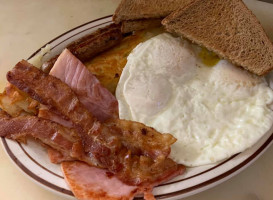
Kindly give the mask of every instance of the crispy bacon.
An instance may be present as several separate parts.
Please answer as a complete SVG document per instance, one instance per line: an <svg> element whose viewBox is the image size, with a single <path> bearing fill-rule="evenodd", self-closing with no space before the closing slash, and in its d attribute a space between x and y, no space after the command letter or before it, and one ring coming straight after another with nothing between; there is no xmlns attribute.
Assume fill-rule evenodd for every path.
<svg viewBox="0 0 273 200"><path fill-rule="evenodd" d="M0 109L0 136L15 140L20 140L25 137L30 136L41 141L47 148L50 147L49 150L52 157L50 158L55 162L67 161L74 160L80 160L85 162L91 165L97 166L98 165L94 159L90 156L88 156L84 153L82 143L77 130L70 128L65 127L61 125L50 120L45 119L34 116L26 116L12 117L5 112Z"/></svg>
<svg viewBox="0 0 273 200"><path fill-rule="evenodd" d="M75 130L64 127L60 125L49 120L39 118L35 116L21 116L13 118L7 115L4 111L0 111L0 135L11 139L18 140L27 136L31 136L41 141L45 144L59 151L65 156L77 157L81 157L82 153L82 148L81 141L77 134Z"/></svg>
<svg viewBox="0 0 273 200"><path fill-rule="evenodd" d="M150 127L145 126L144 124L132 121L117 119L112 119L102 124L107 127L107 131L112 135L117 137L127 148L131 150L133 154L137 154L138 155L142 154L151 158L156 159L160 157L164 158L168 156L171 150L170 147L176 140L172 135L168 134L161 134L154 129ZM108 132L104 134L109 134Z"/></svg>
<svg viewBox="0 0 273 200"><path fill-rule="evenodd" d="M89 200L101 198L111 200L122 200L133 199L134 196L139 193L140 194L144 193L145 200L155 200L152 191L153 187L148 187L130 186L124 183L117 179L116 175L106 170L96 168L81 162L73 161L73 158L64 155L56 150L49 147L48 150L48 155L52 163L60 163L62 168L63 174L65 179L76 198L80 200ZM56 115L51 112L43 105L42 112L40 107L39 116L54 121L63 125L63 126L70 125L70 121L64 121L60 116ZM68 161L72 161L74 162L66 162ZM115 185L115 187L112 186Z"/></svg>
<svg viewBox="0 0 273 200"><path fill-rule="evenodd" d="M138 144L138 141L134 141L136 144L131 143L127 145L125 140L119 139L126 135L137 138L139 134L134 134L134 130L128 133L128 130L123 130L121 126L116 129L112 126L105 125L97 121L85 108L79 101L71 89L57 78L47 75L41 71L27 63L25 60L16 65L14 69L7 74L7 80L20 89L26 92L33 98L46 105L51 109L61 113L67 119L71 120L80 134L82 139L86 156L90 159L95 161L93 165L97 164L102 167L117 175L117 177L125 183L132 185L136 185L149 186L157 184L183 172L185 168L166 157L168 155L170 146L169 146L161 152L159 147L155 152L146 151L145 147L139 148L142 144ZM151 128L152 134L146 135L157 135L163 141L170 140L171 136L167 138L159 136L162 135ZM174 142L166 142L167 146Z"/></svg>
<svg viewBox="0 0 273 200"><path fill-rule="evenodd" d="M84 161L94 166L94 161L89 157L83 154L80 141L76 131L72 129L66 128L54 122L33 116L23 116L12 118L0 110L0 136L4 136L16 140L26 136L31 136L41 141L45 144L53 148L62 153L67 158L73 158ZM149 181L149 188L150 188L183 172L184 168L177 165L170 159L159 159L155 162L144 156L140 156L140 157L127 154L127 160L124 162L128 162L117 174L118 178L131 185L143 184L142 178L153 178L151 183ZM128 180L124 181L127 176ZM102 157L99 159L106 159ZM144 174L139 174L140 172Z"/></svg>

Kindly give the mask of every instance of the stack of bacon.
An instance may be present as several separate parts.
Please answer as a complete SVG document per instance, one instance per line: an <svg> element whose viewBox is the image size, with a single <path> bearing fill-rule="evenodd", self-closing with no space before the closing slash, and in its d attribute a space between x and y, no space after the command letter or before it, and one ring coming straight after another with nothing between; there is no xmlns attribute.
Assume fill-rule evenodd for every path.
<svg viewBox="0 0 273 200"><path fill-rule="evenodd" d="M7 79L12 86L26 93L40 104L32 102L35 106L39 105L39 115L24 115L13 117L3 111L0 112L0 136L22 141L26 136L30 136L40 141L48 147L49 156L52 162L61 164L65 178L76 198L85 200L94 199L133 199L136 194L144 194L144 199L154 199L152 192L153 187L184 172L185 168L169 158L170 146L177 140L169 134L162 134L140 123L118 119L118 103L114 96L105 88L99 82L71 52L66 49L61 54L51 70L49 75L36 68L24 60L18 63L7 75Z"/></svg>

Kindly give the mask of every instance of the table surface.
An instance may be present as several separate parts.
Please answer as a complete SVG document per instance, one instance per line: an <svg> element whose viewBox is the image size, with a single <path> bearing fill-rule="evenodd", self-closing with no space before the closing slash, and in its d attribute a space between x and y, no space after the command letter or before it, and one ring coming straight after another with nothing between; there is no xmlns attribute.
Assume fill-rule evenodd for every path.
<svg viewBox="0 0 273 200"><path fill-rule="evenodd" d="M6 71L11 68L21 59L25 59L35 51L47 42L66 31L79 25L100 17L112 14L121 0L37 0L26 0L22 1L18 0L0 0L0 84L1 91L6 83L5 78ZM253 200L268 200L273 198L273 174L272 170L273 162L273 146L271 146L257 161L248 168L239 174L225 182L209 190L184 199L186 200ZM67 199L36 184L16 167L5 153L3 148L0 144L0 199L3 200L56 200L65 200ZM261 22L273 42L273 4L264 3L253 0L245 0L247 6L251 9Z"/></svg>

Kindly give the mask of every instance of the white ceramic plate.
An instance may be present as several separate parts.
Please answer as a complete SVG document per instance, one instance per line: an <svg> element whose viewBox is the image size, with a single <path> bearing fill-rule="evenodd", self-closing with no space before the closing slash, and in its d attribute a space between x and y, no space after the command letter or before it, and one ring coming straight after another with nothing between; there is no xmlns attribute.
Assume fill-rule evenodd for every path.
<svg viewBox="0 0 273 200"><path fill-rule="evenodd" d="M188 168L185 174L174 179L155 188L154 192L156 199L177 199L192 195L210 188L230 178L244 169L257 159L270 145L273 138L272 129L258 141L256 145L244 152L233 156L225 161L212 165L208 165L200 167ZM3 138L1 139L7 153L17 166L33 180L43 186L51 190L72 198L73 194L67 186L61 171L59 165L51 164L48 158L46 150L33 141L29 141L27 145L22 144ZM111 23L111 16L107 16L102 18L89 22L73 29L63 34L49 42L51 46L51 55L44 55L44 61L60 53L64 49L66 45L79 38ZM34 56L39 50L32 55L30 57ZM142 199L140 197L135 199Z"/></svg>

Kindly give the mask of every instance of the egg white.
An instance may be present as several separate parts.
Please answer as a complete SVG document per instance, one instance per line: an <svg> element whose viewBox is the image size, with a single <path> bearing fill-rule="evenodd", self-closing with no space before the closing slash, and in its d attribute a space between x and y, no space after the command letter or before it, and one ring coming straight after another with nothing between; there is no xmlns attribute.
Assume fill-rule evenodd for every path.
<svg viewBox="0 0 273 200"><path fill-rule="evenodd" d="M176 162L190 166L196 166L213 163L227 158L250 147L260 139L271 127L273 123L273 111L267 106L273 102L273 91L269 88L265 79L251 74L233 65L225 60L221 60L213 67L206 67L199 59L196 46L184 40L174 37L167 33L163 33L137 46L128 57L127 63L122 73L116 92L116 96L119 103L119 114L121 119L138 121L154 128L163 133L171 133L177 138L177 142L172 146L171 156Z"/></svg>

